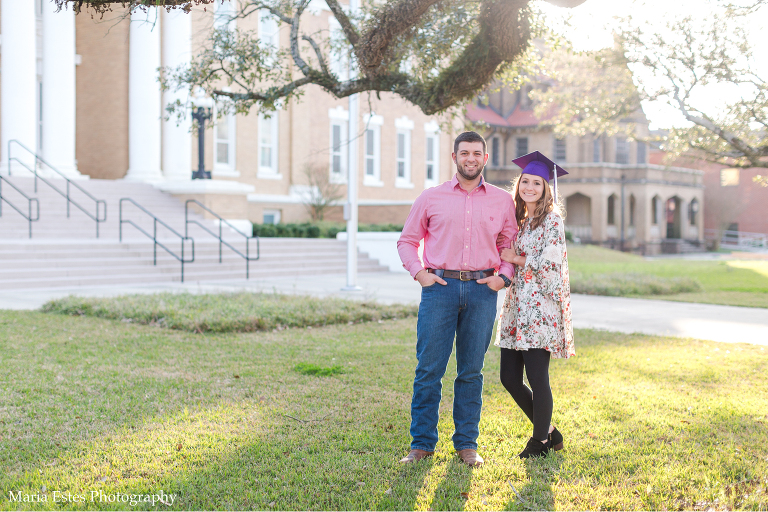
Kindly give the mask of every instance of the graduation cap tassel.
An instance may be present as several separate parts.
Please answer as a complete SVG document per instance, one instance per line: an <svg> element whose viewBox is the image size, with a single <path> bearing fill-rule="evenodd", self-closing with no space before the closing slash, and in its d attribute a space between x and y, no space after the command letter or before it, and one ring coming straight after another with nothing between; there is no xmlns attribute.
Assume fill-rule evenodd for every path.
<svg viewBox="0 0 768 512"><path fill-rule="evenodd" d="M554 202L556 203L558 202L557 189L557 166L558 165L554 164Z"/></svg>

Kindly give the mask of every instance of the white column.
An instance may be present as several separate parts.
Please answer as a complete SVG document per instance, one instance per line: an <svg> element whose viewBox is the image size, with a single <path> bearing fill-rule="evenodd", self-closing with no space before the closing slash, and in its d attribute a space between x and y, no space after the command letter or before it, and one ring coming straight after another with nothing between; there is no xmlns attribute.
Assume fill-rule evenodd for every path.
<svg viewBox="0 0 768 512"><path fill-rule="evenodd" d="M36 92L37 86L35 1L1 0L0 31L2 38L2 54L0 72L0 85L2 98L0 102L0 140L2 160L0 164L0 174L8 174L8 142L15 139L31 150L36 151ZM15 145L11 151L12 155L19 158L33 168L34 162L33 156ZM13 163L11 169L15 174L30 174L26 171L21 171L19 164Z"/></svg>
<svg viewBox="0 0 768 512"><path fill-rule="evenodd" d="M43 67L42 90L42 156L49 164L70 178L81 177L76 167L75 153L76 114L75 107L76 94L75 71L75 14L72 8L64 8L58 13L56 3L43 1Z"/></svg>
<svg viewBox="0 0 768 512"><path fill-rule="evenodd" d="M129 44L129 168L125 180L152 182L162 181L161 164L161 95L157 71L160 66L160 35L159 12L156 7L151 7L145 12L140 9L134 10L131 17Z"/></svg>
<svg viewBox="0 0 768 512"><path fill-rule="evenodd" d="M358 130L359 98L358 94L354 94L349 97L349 118L348 139L349 143L348 176L348 197L346 217L347 223L347 286L341 289L348 291L354 291L362 289L357 285L358 263L357 235L358 227L358 157L357 149L358 143ZM351 14L357 14L359 6L359 0L350 0L349 6ZM350 60L350 80L357 77L356 63Z"/></svg>
<svg viewBox="0 0 768 512"><path fill-rule="evenodd" d="M191 180L191 136L190 132L192 123L189 111L186 116L181 122L174 116L168 121L163 121L162 139L163 143L162 152L162 167L164 176L168 180ZM185 65L189 65L191 58L191 15L180 9L174 9L169 12L163 9L162 22L163 26L162 45L163 66L174 68ZM163 118L167 115L164 107L179 100L185 106L189 97L189 91L169 91L164 92L162 100L163 108Z"/></svg>

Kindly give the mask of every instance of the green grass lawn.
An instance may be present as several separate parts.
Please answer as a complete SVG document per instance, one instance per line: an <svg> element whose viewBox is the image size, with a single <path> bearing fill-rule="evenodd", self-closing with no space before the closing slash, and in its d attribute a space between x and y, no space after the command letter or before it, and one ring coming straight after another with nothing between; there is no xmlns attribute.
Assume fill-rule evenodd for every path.
<svg viewBox="0 0 768 512"><path fill-rule="evenodd" d="M446 376L437 456L407 468L396 463L408 450L409 407L415 356L415 319L249 333L197 333L107 319L28 312L0 312L0 509L148 509L145 504L53 503L53 491L90 496L91 492L139 494L163 492L177 496L170 509L380 509L385 510L608 509L768 509L768 352L761 347L582 330L576 332L577 356L567 361L553 361L551 372L555 403L554 422L565 435L566 449L543 460L522 462L517 457L532 429L498 382L499 349L491 347L487 356L485 398L479 443L487 464L475 471L459 463L450 446L453 360ZM9 501L10 490L49 497L46 503L16 503ZM311 366L340 369L324 377L301 370Z"/></svg>
<svg viewBox="0 0 768 512"><path fill-rule="evenodd" d="M768 308L768 260L742 260L720 261L663 260L646 260L642 257L594 246L582 246L573 244L568 246L568 255L572 287L578 291L580 283L588 280L599 281L622 276L645 276L651 279L657 278L662 281L680 279L693 280L700 285L701 290L691 292L659 295L653 294L617 293L617 295L632 296L678 301L706 303Z"/></svg>

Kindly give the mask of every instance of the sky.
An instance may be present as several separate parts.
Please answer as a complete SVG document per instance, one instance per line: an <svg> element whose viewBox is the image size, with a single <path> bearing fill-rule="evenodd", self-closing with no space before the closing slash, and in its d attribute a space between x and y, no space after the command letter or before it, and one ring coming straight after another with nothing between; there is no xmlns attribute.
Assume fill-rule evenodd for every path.
<svg viewBox="0 0 768 512"><path fill-rule="evenodd" d="M641 23L650 30L663 29L667 21L677 19L690 14L706 17L708 13L714 12L718 3L722 4L723 0L588 0L579 6L571 9L559 8L544 2L538 2L552 28L556 29L569 39L577 50L595 50L613 45L612 28L617 26L616 17L632 16L634 22ZM768 52L761 51L768 42L763 31L768 12L768 7L764 7L760 12L760 16L751 16L746 27L750 33L750 41L755 49L755 68L764 79L768 76ZM644 103L642 107L650 121L651 129L668 128L674 126L685 126L687 122L677 110L667 105ZM716 105L724 94L734 94L734 91L725 91L721 88L711 87L703 92L697 100L706 104Z"/></svg>

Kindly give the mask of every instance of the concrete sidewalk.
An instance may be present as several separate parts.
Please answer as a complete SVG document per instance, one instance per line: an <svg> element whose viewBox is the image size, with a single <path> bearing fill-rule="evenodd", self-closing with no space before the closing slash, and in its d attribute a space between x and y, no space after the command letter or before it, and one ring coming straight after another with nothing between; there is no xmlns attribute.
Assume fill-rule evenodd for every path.
<svg viewBox="0 0 768 512"><path fill-rule="evenodd" d="M730 343L747 343L768 346L768 309L738 307L626 298L574 295L572 299L574 327L603 329L612 331L695 338ZM213 281L186 283L166 283L147 285L66 288L0 291L0 309L36 309L48 300L71 295L104 297L138 293L155 293L163 291L199 293L209 293L242 291L332 296L393 303L419 303L420 288L407 273L373 273L360 275L358 281L361 291L349 292L340 290L346 285L346 276L337 274L245 280ZM499 304L505 296L499 293Z"/></svg>

